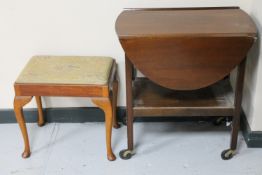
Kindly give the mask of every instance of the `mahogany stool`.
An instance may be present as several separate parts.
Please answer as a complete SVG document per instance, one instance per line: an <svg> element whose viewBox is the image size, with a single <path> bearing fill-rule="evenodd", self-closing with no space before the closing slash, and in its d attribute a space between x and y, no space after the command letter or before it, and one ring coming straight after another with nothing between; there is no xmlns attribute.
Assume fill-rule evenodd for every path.
<svg viewBox="0 0 262 175"><path fill-rule="evenodd" d="M112 124L114 128L120 128L116 120L116 111L118 87L118 79L115 60L109 57L98 57L76 56L34 56L28 63L14 84L15 93L14 106L15 115L23 136L25 149L21 157L26 158L30 156L30 149L29 142L23 111L23 106L30 102L33 96L35 96L38 109L38 125L42 126L45 124L42 107L41 96L53 96L82 97L90 97L93 103L103 110L105 114L106 138L107 158L112 161L116 159L111 147L111 140Z"/></svg>

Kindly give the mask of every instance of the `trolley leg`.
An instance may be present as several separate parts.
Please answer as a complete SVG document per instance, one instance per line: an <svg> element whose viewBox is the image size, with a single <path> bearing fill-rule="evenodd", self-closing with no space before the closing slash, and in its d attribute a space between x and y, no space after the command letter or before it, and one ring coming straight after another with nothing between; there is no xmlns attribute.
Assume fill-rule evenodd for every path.
<svg viewBox="0 0 262 175"><path fill-rule="evenodd" d="M238 67L237 75L237 79L235 92L234 107L234 111L232 125L231 136L230 149L224 150L221 155L222 159L227 160L232 158L236 152L237 145L238 133L240 125L240 121L241 107L242 99L244 76L245 73L246 57L240 64Z"/></svg>
<svg viewBox="0 0 262 175"><path fill-rule="evenodd" d="M130 63L131 64L132 74L132 81L134 81L136 79L137 75L137 70L133 67L135 66ZM127 111L124 117L123 116L122 123L123 125L127 125Z"/></svg>
<svg viewBox="0 0 262 175"><path fill-rule="evenodd" d="M132 64L126 55L125 59L126 71L126 97L127 115L127 129L128 145L128 149L122 150L119 154L122 159L129 159L132 157L133 145L133 108L132 89L132 75L133 73L132 68Z"/></svg>

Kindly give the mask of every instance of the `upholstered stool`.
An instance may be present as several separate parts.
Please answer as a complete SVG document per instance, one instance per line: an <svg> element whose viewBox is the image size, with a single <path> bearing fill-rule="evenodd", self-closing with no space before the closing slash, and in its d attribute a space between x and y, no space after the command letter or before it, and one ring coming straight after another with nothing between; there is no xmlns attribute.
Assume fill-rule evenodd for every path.
<svg viewBox="0 0 262 175"><path fill-rule="evenodd" d="M26 158L30 156L30 149L28 136L23 113L23 106L30 102L33 96L35 96L38 109L38 125L43 126L45 122L44 120L41 101L41 96L59 96L82 97L90 97L93 103L103 110L105 114L107 156L109 160L115 160L115 156L112 151L111 144L111 140L112 124L115 128L119 128L116 118L116 110L118 86L118 79L116 71L116 64L113 58L107 57L62 56L61 56L35 56L28 63L14 84L15 91L14 106L17 122L18 122L23 136L25 147L22 157Z"/></svg>

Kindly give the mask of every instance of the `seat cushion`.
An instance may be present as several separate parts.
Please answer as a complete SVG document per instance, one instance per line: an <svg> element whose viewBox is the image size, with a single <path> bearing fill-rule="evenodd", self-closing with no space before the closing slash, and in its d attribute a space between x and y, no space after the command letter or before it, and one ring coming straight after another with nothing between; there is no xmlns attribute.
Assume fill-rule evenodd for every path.
<svg viewBox="0 0 262 175"><path fill-rule="evenodd" d="M81 84L85 85L89 84L96 85L102 85L107 84L111 70L113 59L109 57L84 56L35 56L29 60L26 66L21 73L15 83L26 83L49 84Z"/></svg>

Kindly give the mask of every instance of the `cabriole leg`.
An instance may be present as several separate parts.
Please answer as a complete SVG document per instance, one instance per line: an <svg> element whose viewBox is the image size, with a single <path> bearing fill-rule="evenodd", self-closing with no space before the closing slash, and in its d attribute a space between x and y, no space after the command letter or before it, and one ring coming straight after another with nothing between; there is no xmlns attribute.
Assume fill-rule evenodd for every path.
<svg viewBox="0 0 262 175"><path fill-rule="evenodd" d="M22 152L22 157L24 158L28 158L30 155L30 149L28 135L27 130L23 113L23 106L24 106L31 101L32 97L33 96L16 96L14 100L14 108L16 119L18 123L21 130L24 141L24 146L25 146L23 154Z"/></svg>
<svg viewBox="0 0 262 175"><path fill-rule="evenodd" d="M107 156L108 160L112 161L116 159L116 158L112 150L111 144L112 126L113 123L112 106L110 98L93 98L92 100L94 104L95 104L104 111L105 115L106 134L106 138Z"/></svg>
<svg viewBox="0 0 262 175"><path fill-rule="evenodd" d="M44 125L45 123L43 113L42 105L41 96L35 96L36 101L38 110L38 126L40 127Z"/></svg>
<svg viewBox="0 0 262 175"><path fill-rule="evenodd" d="M113 127L117 129L118 128L120 128L120 126L118 122L117 123L117 118L116 113L117 105L118 89L118 81L119 83L117 75L115 75L115 78L113 82L112 96L112 100L113 116Z"/></svg>

